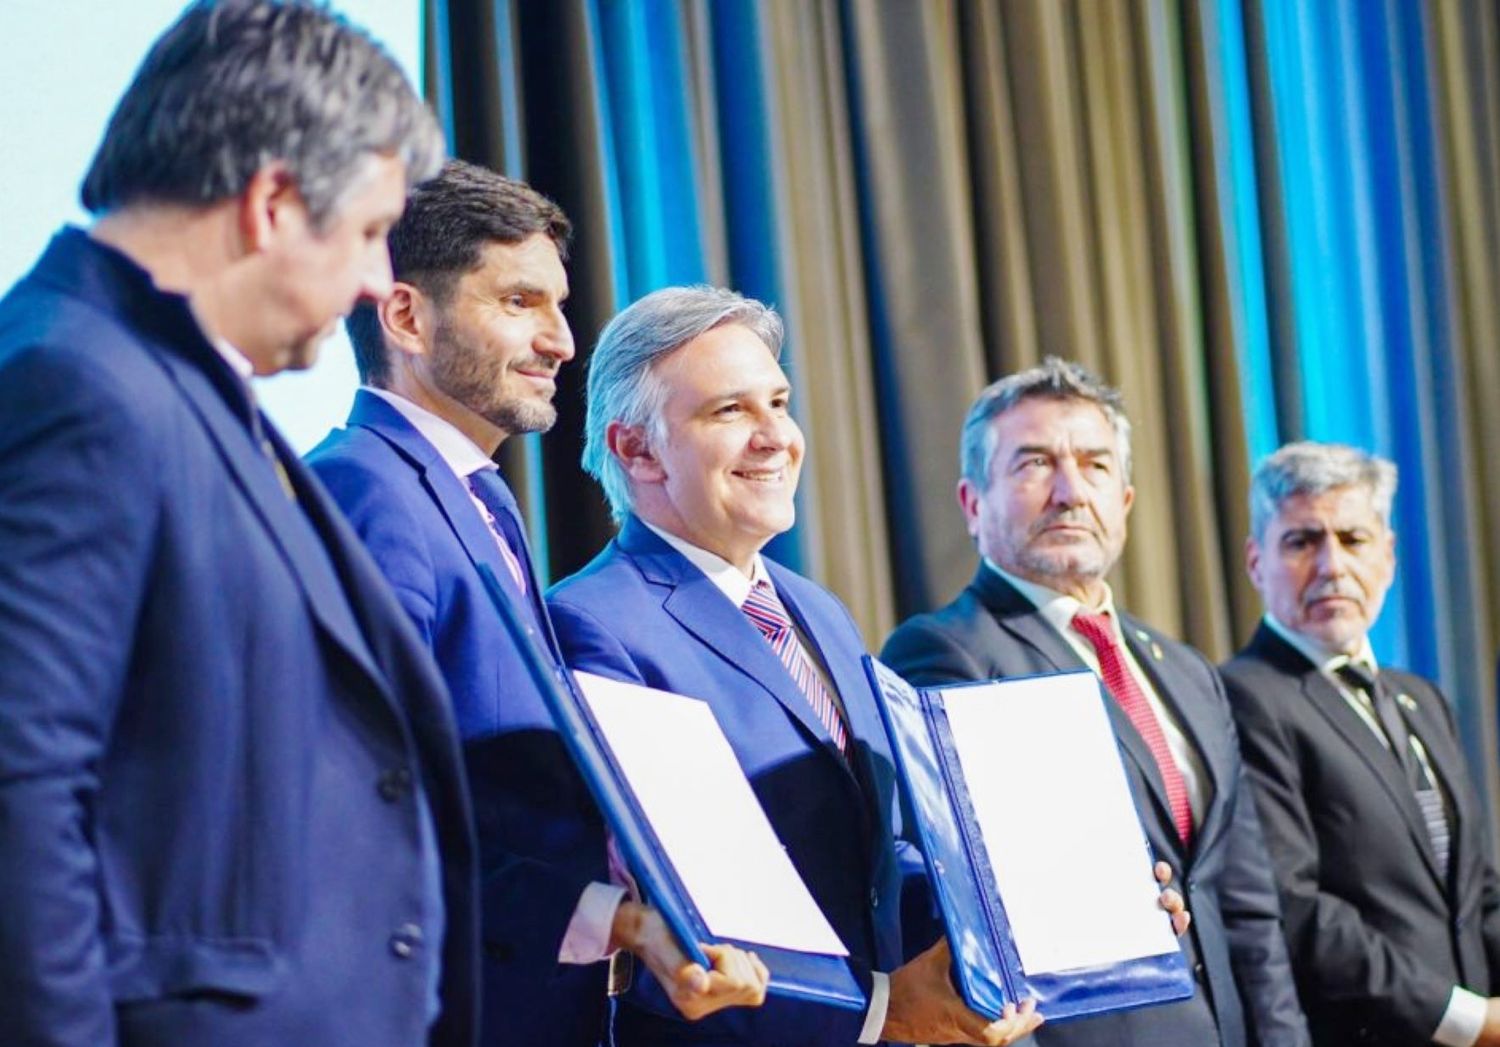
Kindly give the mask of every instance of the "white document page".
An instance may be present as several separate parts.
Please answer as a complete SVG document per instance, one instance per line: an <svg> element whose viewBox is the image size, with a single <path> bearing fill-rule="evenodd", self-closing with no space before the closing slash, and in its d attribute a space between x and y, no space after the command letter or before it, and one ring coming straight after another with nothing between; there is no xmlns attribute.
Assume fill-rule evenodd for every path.
<svg viewBox="0 0 1500 1047"><path fill-rule="evenodd" d="M1159 887L1154 879L1145 841L1097 680L1090 672L1003 681L989 685L941 691L963 774L1023 966L1029 974L1064 971L1174 952L1178 947L1167 916L1158 906Z"/></svg>
<svg viewBox="0 0 1500 1047"><path fill-rule="evenodd" d="M808 891L768 821L710 707L699 700L577 671L574 675L593 714L657 838L708 928L715 936L810 953L845 956L847 951Z"/></svg>

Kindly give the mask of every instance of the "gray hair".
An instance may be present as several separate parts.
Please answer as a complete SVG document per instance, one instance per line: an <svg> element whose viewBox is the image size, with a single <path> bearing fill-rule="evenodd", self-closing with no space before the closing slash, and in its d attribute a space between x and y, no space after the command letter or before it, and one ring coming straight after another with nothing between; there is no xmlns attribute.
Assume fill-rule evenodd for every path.
<svg viewBox="0 0 1500 1047"><path fill-rule="evenodd" d="M1398 480L1397 466L1389 460L1347 445L1301 441L1287 444L1265 458L1256 468L1250 486L1251 535L1259 542L1267 526L1285 501L1295 496L1315 496L1340 488L1361 487L1369 493L1373 509L1388 528Z"/></svg>
<svg viewBox="0 0 1500 1047"><path fill-rule="evenodd" d="M285 162L316 226L324 227L345 194L361 180L372 154L394 155L404 163L408 185L435 175L446 151L440 130L396 63L376 41L312 0L198 0L155 42L114 111L81 188L82 204L95 215L141 203L205 206L240 195L258 170L275 161Z"/></svg>
<svg viewBox="0 0 1500 1047"><path fill-rule="evenodd" d="M749 328L779 360L784 336L784 324L773 308L730 290L701 285L661 289L644 296L616 315L603 330L588 362L587 399L582 467L602 485L614 519L619 523L632 508L632 497L626 474L607 446L607 429L612 422L647 427L649 440L658 442L665 438L660 414L666 391L652 373L657 362L701 335L730 323Z"/></svg>
<svg viewBox="0 0 1500 1047"><path fill-rule="evenodd" d="M1117 389L1108 386L1081 365L1049 355L1038 366L1004 377L985 388L969 410L962 427L960 446L960 472L962 477L981 490L988 490L997 440L992 420L1029 398L1092 403L1102 411L1117 436L1123 478L1128 484L1131 473L1131 425L1124 412L1122 397Z"/></svg>

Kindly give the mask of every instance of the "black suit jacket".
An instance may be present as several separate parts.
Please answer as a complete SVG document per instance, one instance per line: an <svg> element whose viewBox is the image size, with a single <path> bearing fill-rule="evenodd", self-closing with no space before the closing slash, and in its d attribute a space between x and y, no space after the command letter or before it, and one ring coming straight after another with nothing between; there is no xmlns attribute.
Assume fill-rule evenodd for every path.
<svg viewBox="0 0 1500 1047"><path fill-rule="evenodd" d="M1185 850L1174 829L1164 785L1147 745L1116 703L1108 706L1136 803L1155 855L1172 866L1175 886L1183 892L1193 916L1192 929L1181 942L1201 988L1192 1000L1043 1027L1035 1039L1048 1047L1121 1045L1125 1047L1247 1047L1300 1047L1309 1041L1296 996L1281 930L1279 908L1258 821L1243 776L1234 728L1218 674L1202 655L1122 613L1121 626L1128 646L1197 748L1206 773L1208 798L1190 849ZM1024 596L989 567L981 566L973 581L954 602L937 611L907 620L887 641L881 658L917 687L1084 668L1075 651Z"/></svg>
<svg viewBox="0 0 1500 1047"><path fill-rule="evenodd" d="M1279 884L1293 966L1318 1044L1429 1044L1456 983L1490 996L1500 964L1500 898L1481 811L1462 756L1447 703L1427 680L1396 670L1383 670L1382 679L1410 700L1399 703L1452 801L1452 878L1440 877L1417 804L1394 758L1327 677L1263 623L1249 645L1222 668Z"/></svg>

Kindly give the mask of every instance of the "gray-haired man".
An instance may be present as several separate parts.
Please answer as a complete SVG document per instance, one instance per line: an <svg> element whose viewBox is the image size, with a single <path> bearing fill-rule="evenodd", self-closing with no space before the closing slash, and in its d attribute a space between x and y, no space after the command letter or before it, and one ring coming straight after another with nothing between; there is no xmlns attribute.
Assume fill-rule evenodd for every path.
<svg viewBox="0 0 1500 1047"><path fill-rule="evenodd" d="M1394 464L1349 447L1305 442L1286 445L1259 465L1251 485L1251 534L1246 544L1247 569L1265 604L1266 615L1248 646L1223 669L1279 885L1293 967L1317 1044L1411 1046L1435 1042L1453 1047L1500 1043L1500 1000L1490 999L1500 967L1500 896L1483 822L1447 704L1432 683L1376 663L1367 633L1379 613L1395 570L1395 537L1389 522L1397 475Z"/></svg>
<svg viewBox="0 0 1500 1047"><path fill-rule="evenodd" d="M229 0L191 5L154 45L116 109L84 183L83 202L97 218L90 230L64 229L0 304L0 1040L13 1047L471 1044L474 1030L474 845L457 741L442 681L394 597L324 492L257 409L248 378L311 365L322 337L359 298L390 294L385 234L402 211L408 185L437 171L444 150L436 126L391 58L374 42L312 2Z"/></svg>
<svg viewBox="0 0 1500 1047"><path fill-rule="evenodd" d="M1268 863L1219 677L1202 655L1117 609L1105 578L1123 548L1134 489L1130 483L1130 429L1118 395L1077 365L1049 357L1042 365L995 382L981 394L964 422L958 498L982 559L973 582L952 604L904 623L888 640L881 658L918 686L1089 668L1100 674L1115 700L1109 708L1135 798L1153 850L1182 886L1194 920L1182 947L1198 979L1199 992L1188 1001L1045 1027L1035 1035L1039 1044L1135 1047L1302 1047L1308 1038L1293 988Z"/></svg>

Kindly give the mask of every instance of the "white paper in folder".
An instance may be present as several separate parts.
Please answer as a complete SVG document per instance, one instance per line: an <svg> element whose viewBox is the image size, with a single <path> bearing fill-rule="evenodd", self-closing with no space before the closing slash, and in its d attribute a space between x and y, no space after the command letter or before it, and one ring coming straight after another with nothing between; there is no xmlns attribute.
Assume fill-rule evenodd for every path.
<svg viewBox="0 0 1500 1047"><path fill-rule="evenodd" d="M767 819L708 704L688 697L577 671L575 677L593 715L655 835L705 923L714 936L810 953L844 956L848 953L805 886Z"/></svg>
<svg viewBox="0 0 1500 1047"><path fill-rule="evenodd" d="M1071 672L940 691L967 788L1024 969L1030 974L1070 970L1174 952L1179 948L1158 902L1159 888L1152 875L1146 844L1096 676Z"/></svg>

